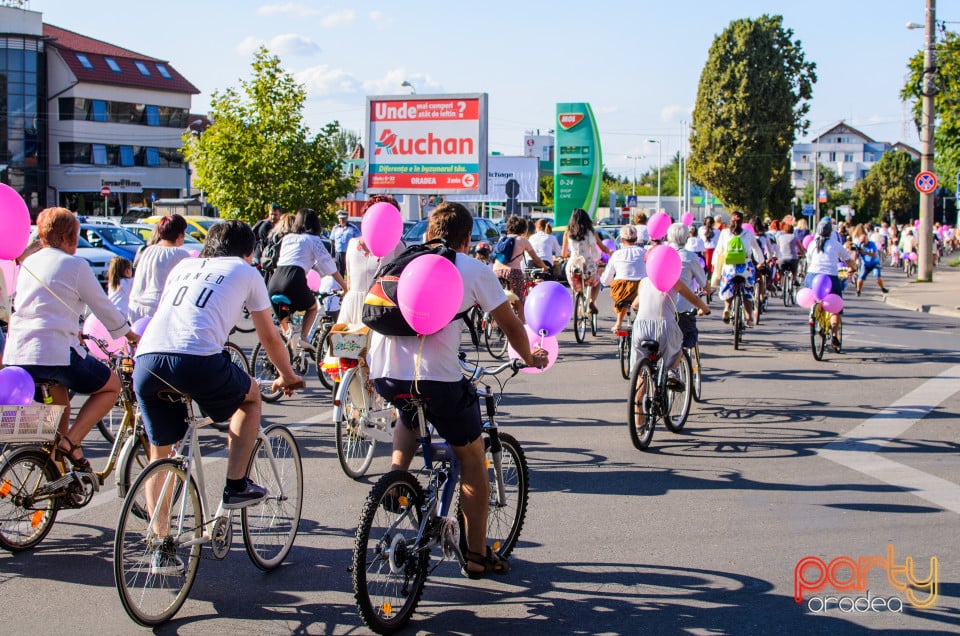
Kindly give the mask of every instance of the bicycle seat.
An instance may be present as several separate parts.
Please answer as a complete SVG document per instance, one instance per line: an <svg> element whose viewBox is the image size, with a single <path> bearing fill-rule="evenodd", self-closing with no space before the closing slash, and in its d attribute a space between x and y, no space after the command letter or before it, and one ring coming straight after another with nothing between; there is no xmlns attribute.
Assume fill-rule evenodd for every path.
<svg viewBox="0 0 960 636"><path fill-rule="evenodd" d="M649 355L657 355L659 352L660 343L655 340L642 340L640 344L640 348L648 352Z"/></svg>
<svg viewBox="0 0 960 636"><path fill-rule="evenodd" d="M746 281L745 277L741 275L736 275L731 278L731 282L735 284L744 284Z"/></svg>
<svg viewBox="0 0 960 636"><path fill-rule="evenodd" d="M275 294L270 296L271 303L278 305L290 305L291 301L286 295L280 294Z"/></svg>
<svg viewBox="0 0 960 636"><path fill-rule="evenodd" d="M617 303L616 304L616 309L618 310L625 309L630 307L633 301L627 300L624 301L621 301Z"/></svg>

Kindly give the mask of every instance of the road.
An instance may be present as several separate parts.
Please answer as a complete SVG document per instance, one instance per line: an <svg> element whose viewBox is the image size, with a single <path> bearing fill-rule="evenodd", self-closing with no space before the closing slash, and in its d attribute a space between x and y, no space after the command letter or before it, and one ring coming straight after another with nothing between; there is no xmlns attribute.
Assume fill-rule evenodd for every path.
<svg viewBox="0 0 960 636"><path fill-rule="evenodd" d="M531 466L530 508L509 577L468 582L452 564L443 564L430 578L410 633L697 634L838 633L960 631L960 546L956 543L960 498L960 467L957 462L960 377L957 320L891 308L878 302L871 287L862 298L847 298L844 354L827 353L819 364L811 357L805 311L774 305L759 327L746 333L744 350L734 353L728 327L715 315L701 320L705 370L704 403L696 404L683 434L675 435L658 426L649 453L633 449L625 426L627 382L619 377L607 297L602 302L601 335L577 346L569 329L560 337L560 362L544 375L519 375L508 384L502 407L504 428L521 440ZM265 407L266 421L293 425L303 454L307 482L300 535L285 567L264 575L247 560L239 535L226 561L204 560L188 602L160 634L367 634L353 603L348 568L358 515L367 490L389 464L383 448L367 477L355 483L341 473L334 450L330 398L314 378L306 392ZM108 491L83 510L63 512L48 538L30 554L0 554L0 617L6 633L128 634L138 630L121 609L113 584L111 544L119 503ZM823 590L807 590L802 605L794 601L794 569L805 556L819 557L826 565L838 557L887 557L888 544L894 547L893 580L904 577L895 568L912 556L917 578L929 575L932 557L937 558L937 597L931 609L914 609L907 595L920 603L929 596L918 589L896 590L878 560L862 575L876 611L845 611L865 591L832 589L854 574L839 566ZM87 445L89 455L101 457L107 448L94 431ZM225 463L216 461L207 480L220 487ZM222 451L223 439L210 432L206 452ZM803 578L815 584L816 570L807 568Z"/></svg>

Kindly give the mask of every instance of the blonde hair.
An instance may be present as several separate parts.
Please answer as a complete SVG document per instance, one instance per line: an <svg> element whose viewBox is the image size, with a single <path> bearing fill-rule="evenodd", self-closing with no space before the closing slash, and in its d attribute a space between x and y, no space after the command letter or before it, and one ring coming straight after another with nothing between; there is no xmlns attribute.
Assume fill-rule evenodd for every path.
<svg viewBox="0 0 960 636"><path fill-rule="evenodd" d="M108 280L108 289L112 291L118 289L122 279L133 277L125 274L133 269L131 261L123 257L118 256L114 256L111 260L109 265L107 278Z"/></svg>

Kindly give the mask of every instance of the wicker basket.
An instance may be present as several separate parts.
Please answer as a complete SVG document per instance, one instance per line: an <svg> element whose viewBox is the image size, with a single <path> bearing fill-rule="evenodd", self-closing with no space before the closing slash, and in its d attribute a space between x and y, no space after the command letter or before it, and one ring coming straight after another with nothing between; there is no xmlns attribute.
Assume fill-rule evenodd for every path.
<svg viewBox="0 0 960 636"><path fill-rule="evenodd" d="M12 406L4 405L0 406L0 442L4 443L19 442L40 442L52 440L57 430L61 415L65 407L61 405L34 404L26 406Z"/></svg>

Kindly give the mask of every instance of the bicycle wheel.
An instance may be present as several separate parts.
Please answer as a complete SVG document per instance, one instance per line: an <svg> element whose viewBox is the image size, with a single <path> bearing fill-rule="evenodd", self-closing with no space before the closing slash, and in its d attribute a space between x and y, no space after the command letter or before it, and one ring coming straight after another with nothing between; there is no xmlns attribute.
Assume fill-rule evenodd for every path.
<svg viewBox="0 0 960 636"><path fill-rule="evenodd" d="M630 361L632 344L630 336L618 336L618 353L621 375L625 380L629 380L630 376Z"/></svg>
<svg viewBox="0 0 960 636"><path fill-rule="evenodd" d="M734 294L732 301L731 307L734 335L734 346L735 350L739 350L740 348L744 326L744 317L743 298L738 289Z"/></svg>
<svg viewBox="0 0 960 636"><path fill-rule="evenodd" d="M631 374L628 410L628 427L633 445L640 450L646 450L651 442L657 417L655 405L655 376L653 366L649 359L644 358L636 363Z"/></svg>
<svg viewBox="0 0 960 636"><path fill-rule="evenodd" d="M590 321L591 334L594 338L597 336L598 320L598 314L596 313L590 312L589 317L590 315Z"/></svg>
<svg viewBox="0 0 960 636"><path fill-rule="evenodd" d="M120 397L109 413L96 423L96 427L105 440L112 445L114 443L117 430L119 429L125 413L124 409L121 402Z"/></svg>
<svg viewBox="0 0 960 636"><path fill-rule="evenodd" d="M260 343L257 343L253 350L251 357L251 374L260 386L260 391L262 399L267 402L276 402L282 395L282 391L272 391L270 383L279 377L279 373ZM286 348L287 354L292 357L292 353L288 345Z"/></svg>
<svg viewBox="0 0 960 636"><path fill-rule="evenodd" d="M59 500L56 496L36 497L36 493L61 477L61 472L47 454L35 446L25 446L13 450L6 454L0 467L0 547L14 553L32 548L45 538L55 521L59 507Z"/></svg>
<svg viewBox="0 0 960 636"><path fill-rule="evenodd" d="M233 342L227 341L224 345L223 349L230 357L231 361L246 373L250 374L250 365L246 355L240 347Z"/></svg>
<svg viewBox="0 0 960 636"><path fill-rule="evenodd" d="M793 283L792 274L786 273L783 277L783 303L785 307L789 307L793 302Z"/></svg>
<svg viewBox="0 0 960 636"><path fill-rule="evenodd" d="M842 351L843 334L842 333L842 316L838 315L837 318L836 337L839 345L834 348L836 353L841 353Z"/></svg>
<svg viewBox="0 0 960 636"><path fill-rule="evenodd" d="M587 326L587 321L589 321L589 307L585 295L582 291L576 293L574 301L574 329L576 341L581 344L585 341Z"/></svg>
<svg viewBox="0 0 960 636"><path fill-rule="evenodd" d="M702 402L702 383L703 379L699 346L697 342L692 349L688 349L689 353L691 368L691 383L692 389L691 394L694 401Z"/></svg>
<svg viewBox="0 0 960 636"><path fill-rule="evenodd" d="M503 498L499 494L490 437L486 437L484 441L490 491L487 524L487 539L493 550L503 557L507 557L515 547L525 520L529 493L529 472L525 454L518 441L511 435L501 432L498 435L501 445L500 469L504 487ZM457 515L461 520L461 547L465 546L465 530L462 524L462 515Z"/></svg>
<svg viewBox="0 0 960 636"><path fill-rule="evenodd" d="M138 422L133 435L124 443L130 445L125 455L121 454L124 459L123 465L118 467L118 478L117 483L119 490L118 496L126 496L133 484L149 463L149 442L146 437L142 423Z"/></svg>
<svg viewBox="0 0 960 636"><path fill-rule="evenodd" d="M272 425L263 431L267 444L259 438L248 465L246 476L269 491L268 497L259 503L241 509L241 529L246 550L253 564L262 570L268 571L278 567L290 551L298 531L302 508L303 480L301 457L297 443L289 429L281 425Z"/></svg>
<svg viewBox="0 0 960 636"><path fill-rule="evenodd" d="M116 532L114 550L114 568L115 582L123 607L132 620L143 626L157 626L173 617L186 600L195 578L198 566L203 532L203 516L195 481L184 472L179 461L168 459L151 464L136 481L124 501ZM166 505L148 507L148 490L152 501L167 501ZM152 510L151 519L144 519L138 510Z"/></svg>
<svg viewBox="0 0 960 636"><path fill-rule="evenodd" d="M818 361L822 360L826 346L829 330L824 330L823 325L823 317L822 319L823 310L819 303L814 306L813 318L810 327L811 346L814 359Z"/></svg>
<svg viewBox="0 0 960 636"><path fill-rule="evenodd" d="M367 435L365 429L371 407L368 394L363 385L364 379L357 366L347 371L338 390L339 406L339 417L336 423L336 440L337 454L341 467L346 475L354 479L362 477L368 469L372 461L376 443L375 439Z"/></svg>
<svg viewBox="0 0 960 636"><path fill-rule="evenodd" d="M688 353L684 350L681 355L681 360L678 370L683 386L682 390L673 390L668 385L666 394L667 402L667 409L663 419L666 426L672 433L681 433L690 412L692 397L692 382L691 361Z"/></svg>
<svg viewBox="0 0 960 636"><path fill-rule="evenodd" d="M761 289L761 282L757 281L754 288L754 324L758 326L760 323L760 317L764 310L765 311L764 307L766 302L765 297L765 291L761 293L759 290Z"/></svg>
<svg viewBox="0 0 960 636"><path fill-rule="evenodd" d="M502 359L506 354L508 343L506 336L490 315L486 313L484 328L483 332L485 345L490 355L497 359Z"/></svg>
<svg viewBox="0 0 960 636"><path fill-rule="evenodd" d="M421 486L411 474L400 470L387 473L377 481L365 502L356 534L352 565L352 581L355 600L362 619L369 628L380 634L392 633L401 629L408 623L420 600L427 574L429 551L416 546L424 500Z"/></svg>
<svg viewBox="0 0 960 636"><path fill-rule="evenodd" d="M334 383L331 377L327 373L323 372L322 367L323 360L329 348L329 335L333 324L328 323L315 331L311 343L317 351L315 358L317 376L323 386L330 390L334 390Z"/></svg>

